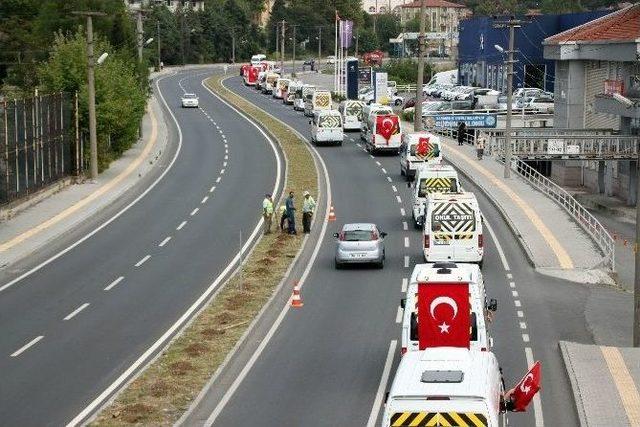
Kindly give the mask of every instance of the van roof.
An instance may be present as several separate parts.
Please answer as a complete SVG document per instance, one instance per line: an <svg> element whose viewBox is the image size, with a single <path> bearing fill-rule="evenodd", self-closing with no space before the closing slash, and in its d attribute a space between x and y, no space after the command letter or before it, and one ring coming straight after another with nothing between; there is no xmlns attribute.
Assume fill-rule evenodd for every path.
<svg viewBox="0 0 640 427"><path fill-rule="evenodd" d="M445 282L449 283L462 282L478 282L480 274L480 267L476 264L445 262L439 263L430 263L416 264L411 275L410 283L419 282Z"/></svg>
<svg viewBox="0 0 640 427"><path fill-rule="evenodd" d="M477 204L476 198L474 194L470 192L463 192L459 193L434 193L430 195L429 200L431 203L436 201L440 202L445 201L462 202L473 203Z"/></svg>
<svg viewBox="0 0 640 427"><path fill-rule="evenodd" d="M444 396L451 397L492 400L491 390L496 388L491 386L491 381L500 381L495 356L492 352L468 350L464 348L444 347L438 347L407 353L403 356L398 367L389 395L391 399L414 398L419 398L423 400L429 396L440 397ZM450 382L437 380L438 373L453 372L461 373L461 382L454 381Z"/></svg>

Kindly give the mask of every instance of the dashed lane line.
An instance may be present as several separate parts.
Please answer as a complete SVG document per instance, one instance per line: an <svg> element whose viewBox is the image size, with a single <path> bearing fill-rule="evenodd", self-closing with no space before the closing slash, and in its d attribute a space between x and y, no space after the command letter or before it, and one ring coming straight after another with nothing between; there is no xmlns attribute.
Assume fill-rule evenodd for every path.
<svg viewBox="0 0 640 427"><path fill-rule="evenodd" d="M216 187L217 186L213 186L209 189L209 193L213 193Z"/></svg>
<svg viewBox="0 0 640 427"><path fill-rule="evenodd" d="M385 168L381 168L381 171L385 174L387 174L387 172Z"/></svg>
<svg viewBox="0 0 640 427"><path fill-rule="evenodd" d="M392 183L390 182L392 182L392 178L388 176L387 177L388 182Z"/></svg>
<svg viewBox="0 0 640 427"><path fill-rule="evenodd" d="M199 212L199 208L195 208L190 214L190 216L194 216Z"/></svg>
<svg viewBox="0 0 640 427"><path fill-rule="evenodd" d="M402 200L400 196L396 196L396 199L399 204L403 203L402 202Z"/></svg>
<svg viewBox="0 0 640 427"><path fill-rule="evenodd" d="M408 284L408 280L407 278L403 278L402 281L401 289L402 293L406 293L407 291Z"/></svg>
<svg viewBox="0 0 640 427"><path fill-rule="evenodd" d="M406 213L404 208L400 208L401 217L402 215L403 217L407 214Z"/></svg>
<svg viewBox="0 0 640 427"><path fill-rule="evenodd" d="M397 192L398 191L396 186L394 185L390 186L392 187L393 192Z"/></svg>
<svg viewBox="0 0 640 427"><path fill-rule="evenodd" d="M408 229L408 223L405 221L403 221L403 230L407 231Z"/></svg>
<svg viewBox="0 0 640 427"><path fill-rule="evenodd" d="M405 268L409 268L410 261L410 257L406 255L404 257L404 266Z"/></svg>
<svg viewBox="0 0 640 427"><path fill-rule="evenodd" d="M187 221L182 221L176 229L177 230L181 230L187 223Z"/></svg>
<svg viewBox="0 0 640 427"><path fill-rule="evenodd" d="M409 247L410 243L409 237L404 237L404 247L407 248Z"/></svg>
<svg viewBox="0 0 640 427"><path fill-rule="evenodd" d="M402 322L403 310L402 308L398 306L397 311L395 322L398 324Z"/></svg>
<svg viewBox="0 0 640 427"><path fill-rule="evenodd" d="M87 308L90 304L88 303L84 303L77 308L66 316L63 320L66 321L70 320L82 311Z"/></svg>
<svg viewBox="0 0 640 427"><path fill-rule="evenodd" d="M513 277L514 276L510 273L507 273L506 276L508 279L512 279Z"/></svg>
<svg viewBox="0 0 640 427"><path fill-rule="evenodd" d="M206 196L201 200L201 204L205 204L208 200L209 198L210 197Z"/></svg>
<svg viewBox="0 0 640 427"><path fill-rule="evenodd" d="M530 342L530 339L528 334L522 334L522 338L523 342Z"/></svg>
<svg viewBox="0 0 640 427"><path fill-rule="evenodd" d="M514 303L516 307L521 307L521 302L518 300L514 300Z"/></svg>
<svg viewBox="0 0 640 427"><path fill-rule="evenodd" d="M526 329L527 327L525 322L519 322L520 328L521 329Z"/></svg>
<svg viewBox="0 0 640 427"><path fill-rule="evenodd" d="M515 282L511 281L510 280L509 285L511 288L515 288Z"/></svg>
<svg viewBox="0 0 640 427"><path fill-rule="evenodd" d="M44 338L44 336L38 336L30 341L22 347L10 355L10 357L16 357L23 353L38 342Z"/></svg>
<svg viewBox="0 0 640 427"><path fill-rule="evenodd" d="M139 267L141 266L147 261L151 258L151 255L146 255L135 264L135 267Z"/></svg>
<svg viewBox="0 0 640 427"><path fill-rule="evenodd" d="M218 178L217 176L216 183L219 183L220 182L222 178L219 176Z"/></svg>
<svg viewBox="0 0 640 427"><path fill-rule="evenodd" d="M221 169L220 174L221 175L223 175L225 173L225 169L223 169L225 168Z"/></svg>
<svg viewBox="0 0 640 427"><path fill-rule="evenodd" d="M115 287L116 286L125 279L123 278L125 277L121 276L116 279L112 281L109 285L104 288L104 291L108 291Z"/></svg>
<svg viewBox="0 0 640 427"><path fill-rule="evenodd" d="M168 236L160 242L158 246L160 247L164 247L172 238L171 236Z"/></svg>
<svg viewBox="0 0 640 427"><path fill-rule="evenodd" d="M517 311L517 315L519 318L523 318L524 316L524 315L523 311L519 310Z"/></svg>
<svg viewBox="0 0 640 427"><path fill-rule="evenodd" d="M519 295L517 291L513 290L512 292L512 296L517 298L518 296L519 298Z"/></svg>

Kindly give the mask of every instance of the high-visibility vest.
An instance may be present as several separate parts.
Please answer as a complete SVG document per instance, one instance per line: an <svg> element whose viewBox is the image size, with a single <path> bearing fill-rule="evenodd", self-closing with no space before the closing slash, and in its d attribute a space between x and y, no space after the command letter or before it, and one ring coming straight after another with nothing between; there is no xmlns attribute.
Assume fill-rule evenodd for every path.
<svg viewBox="0 0 640 427"><path fill-rule="evenodd" d="M269 199L265 198L263 202L263 212L267 214L268 215L272 215L274 209L273 204Z"/></svg>

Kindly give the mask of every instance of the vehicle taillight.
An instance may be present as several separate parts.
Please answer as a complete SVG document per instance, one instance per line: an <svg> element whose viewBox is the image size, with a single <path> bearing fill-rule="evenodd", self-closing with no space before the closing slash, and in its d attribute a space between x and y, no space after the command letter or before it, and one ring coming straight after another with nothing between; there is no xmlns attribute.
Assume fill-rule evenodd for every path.
<svg viewBox="0 0 640 427"><path fill-rule="evenodd" d="M424 235L424 248L429 248L430 246L430 235L426 234L428 235Z"/></svg>
<svg viewBox="0 0 640 427"><path fill-rule="evenodd" d="M401 355L405 355L403 354L407 353L407 349L406 347L402 347L401 350Z"/></svg>
<svg viewBox="0 0 640 427"><path fill-rule="evenodd" d="M479 234L478 237L478 246L479 248L483 248L483 234Z"/></svg>
<svg viewBox="0 0 640 427"><path fill-rule="evenodd" d="M378 236L377 232L373 231L371 233L371 240L378 240Z"/></svg>
<svg viewBox="0 0 640 427"><path fill-rule="evenodd" d="M345 234L344 232L340 232L339 235L339 239L340 241L344 241L345 239Z"/></svg>
<svg viewBox="0 0 640 427"><path fill-rule="evenodd" d="M375 134L372 134L371 138L371 142L374 146L375 144Z"/></svg>

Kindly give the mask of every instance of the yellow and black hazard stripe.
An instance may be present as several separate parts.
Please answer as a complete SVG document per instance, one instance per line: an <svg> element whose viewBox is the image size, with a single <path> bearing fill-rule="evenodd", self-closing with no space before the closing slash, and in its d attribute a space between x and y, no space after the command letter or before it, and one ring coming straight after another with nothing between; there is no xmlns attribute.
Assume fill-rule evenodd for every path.
<svg viewBox="0 0 640 427"><path fill-rule="evenodd" d="M428 193L451 191L452 187L452 183L455 182L455 178L428 178L424 180L424 184ZM429 159L433 158L433 156L430 156Z"/></svg>
<svg viewBox="0 0 640 427"><path fill-rule="evenodd" d="M469 240L473 238L473 233L456 233L455 235L455 239L458 240Z"/></svg>
<svg viewBox="0 0 640 427"><path fill-rule="evenodd" d="M454 239L454 235L451 233L433 233L434 239L439 240L450 241Z"/></svg>
<svg viewBox="0 0 640 427"><path fill-rule="evenodd" d="M394 414L391 419L390 427L430 427L434 426L463 427L487 427L487 419L483 414L466 412L400 412Z"/></svg>

